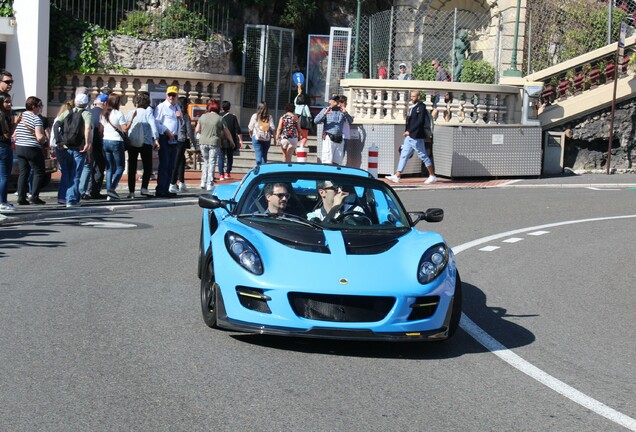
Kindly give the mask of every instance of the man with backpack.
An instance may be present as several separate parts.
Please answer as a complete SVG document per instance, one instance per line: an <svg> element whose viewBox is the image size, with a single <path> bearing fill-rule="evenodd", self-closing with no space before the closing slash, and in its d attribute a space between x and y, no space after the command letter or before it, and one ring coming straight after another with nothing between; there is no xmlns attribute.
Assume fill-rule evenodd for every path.
<svg viewBox="0 0 636 432"><path fill-rule="evenodd" d="M77 93L74 101L75 107L60 114L53 125L56 147L65 155L58 161L62 172L68 173L64 176L68 179L68 183L60 183L61 193L65 188L66 207L79 207L81 198L79 189L80 179L84 165L89 157L91 151L92 127L92 115L86 108L89 102L87 94Z"/></svg>

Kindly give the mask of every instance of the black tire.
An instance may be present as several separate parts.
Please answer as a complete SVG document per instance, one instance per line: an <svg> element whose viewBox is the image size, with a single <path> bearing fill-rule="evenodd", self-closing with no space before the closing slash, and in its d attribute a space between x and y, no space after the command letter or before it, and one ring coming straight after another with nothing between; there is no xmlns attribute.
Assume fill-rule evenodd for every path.
<svg viewBox="0 0 636 432"><path fill-rule="evenodd" d="M217 322L218 314L218 288L215 281L212 261L208 260L203 268L201 283L201 302L203 321L211 328L218 328Z"/></svg>
<svg viewBox="0 0 636 432"><path fill-rule="evenodd" d="M449 339L454 336L458 328L462 312L463 294L462 285L459 273L457 273L456 280L455 294L453 298L452 313L449 325L448 338Z"/></svg>

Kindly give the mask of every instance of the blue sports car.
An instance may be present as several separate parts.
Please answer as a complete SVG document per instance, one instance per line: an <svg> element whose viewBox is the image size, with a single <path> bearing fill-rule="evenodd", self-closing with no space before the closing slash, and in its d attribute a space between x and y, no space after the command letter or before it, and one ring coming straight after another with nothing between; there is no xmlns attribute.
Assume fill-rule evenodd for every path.
<svg viewBox="0 0 636 432"><path fill-rule="evenodd" d="M390 187L360 169L317 164L274 163L254 167L239 183L218 185L213 195L200 195L199 205L203 208L199 256L199 271L203 320L209 326L254 333L324 338L411 341L437 341L451 338L457 329L461 313L462 291L453 253L439 233L415 229L418 221L439 222L444 217L441 209L407 213L398 197Z"/></svg>

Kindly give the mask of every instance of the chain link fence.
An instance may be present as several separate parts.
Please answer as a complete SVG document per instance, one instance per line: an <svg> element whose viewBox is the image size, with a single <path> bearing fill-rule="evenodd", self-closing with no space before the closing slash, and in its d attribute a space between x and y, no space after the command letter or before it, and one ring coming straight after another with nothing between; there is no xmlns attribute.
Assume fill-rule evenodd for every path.
<svg viewBox="0 0 636 432"><path fill-rule="evenodd" d="M219 34L229 38L229 26L231 11L231 2L219 2L204 0L175 0L171 4L149 0L51 0L51 6L56 8L76 19L97 25L107 30L113 30L143 39L164 39L179 38L189 36L204 40L210 39Z"/></svg>
<svg viewBox="0 0 636 432"><path fill-rule="evenodd" d="M623 21L628 24L627 37L633 35L636 17L636 0L561 0L559 7L555 8L554 3L548 0L534 0L528 1L527 18L528 27L526 34L524 50L525 56L523 60L525 74L532 73L617 41L620 29L620 25Z"/></svg>
<svg viewBox="0 0 636 432"><path fill-rule="evenodd" d="M434 79L434 72L430 65L432 59L438 59L451 75L459 57L466 57L472 60L485 60L494 66L499 65L499 27L491 24L491 16L488 10L474 11L455 9L446 12L430 9L426 12L421 10L393 8L370 16L361 17L359 49L359 71L369 78L378 78L378 64L382 62L387 65L389 78L395 78L399 72L398 67L400 63L406 63L409 70L423 72L427 79ZM461 30L466 30L470 51L456 50Z"/></svg>
<svg viewBox="0 0 636 432"><path fill-rule="evenodd" d="M285 105L291 101L293 53L294 49L294 34L293 30L263 25L246 25L244 29L243 75L245 79L243 90L242 111L243 117L240 123L247 124L251 115L255 112L258 105L261 101L266 102L270 114L277 120L285 111Z"/></svg>

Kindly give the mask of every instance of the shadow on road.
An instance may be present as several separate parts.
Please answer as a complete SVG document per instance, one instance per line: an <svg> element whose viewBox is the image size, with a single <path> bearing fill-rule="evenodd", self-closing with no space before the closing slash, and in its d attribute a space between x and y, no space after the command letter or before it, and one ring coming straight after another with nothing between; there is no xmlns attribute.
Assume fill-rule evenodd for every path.
<svg viewBox="0 0 636 432"><path fill-rule="evenodd" d="M236 339L243 342L268 348L318 354L376 358L434 360L458 357L464 355L488 352L487 350L460 328L451 340L431 343L421 342L389 342L328 340L292 337L283 337L251 334L231 335ZM506 314L506 308L487 306L485 293L473 285L463 282L464 298L463 312L480 327L509 349L528 345L535 340L534 335L523 327L507 319L512 317ZM523 316L515 315L514 319L537 315L528 314Z"/></svg>

